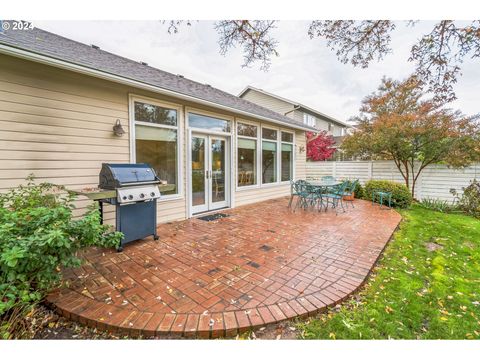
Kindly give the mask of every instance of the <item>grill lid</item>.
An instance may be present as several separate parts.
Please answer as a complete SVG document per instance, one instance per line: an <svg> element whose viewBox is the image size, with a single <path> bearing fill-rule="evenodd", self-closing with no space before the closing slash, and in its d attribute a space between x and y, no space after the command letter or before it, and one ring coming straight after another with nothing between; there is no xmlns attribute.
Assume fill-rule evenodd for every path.
<svg viewBox="0 0 480 360"><path fill-rule="evenodd" d="M126 186L131 186L145 184L158 184L159 180L156 175L155 170L145 163L133 164L117 164L103 163L101 171L99 175L99 187L103 189L114 189Z"/></svg>

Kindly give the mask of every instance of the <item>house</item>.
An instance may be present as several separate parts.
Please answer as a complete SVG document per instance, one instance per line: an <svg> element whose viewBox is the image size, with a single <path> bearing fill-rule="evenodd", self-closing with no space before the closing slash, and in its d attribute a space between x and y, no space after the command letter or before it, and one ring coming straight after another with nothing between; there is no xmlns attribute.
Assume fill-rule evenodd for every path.
<svg viewBox="0 0 480 360"><path fill-rule="evenodd" d="M32 30L11 30L0 33L0 191L5 191L24 182L25 177L32 173L41 180L64 185L72 189L96 187L102 162L147 162L155 169L163 184L170 185L159 200L157 214L158 222L185 219L207 211L247 204L287 195L290 191L289 180L306 177L305 131L313 131L313 127L288 116L210 86L105 51L96 46L83 44L43 30L36 28ZM89 199L78 199L76 214L81 214L89 203ZM118 122L126 133L119 137L111 130ZM113 221L114 211L106 208L105 220Z"/></svg>
<svg viewBox="0 0 480 360"><path fill-rule="evenodd" d="M324 130L335 137L338 143L342 141L338 138L346 135L348 130L351 126L343 122L300 103L293 101L284 98L261 89L256 88L248 85L238 96L242 98L291 118L298 122L315 128L318 130Z"/></svg>

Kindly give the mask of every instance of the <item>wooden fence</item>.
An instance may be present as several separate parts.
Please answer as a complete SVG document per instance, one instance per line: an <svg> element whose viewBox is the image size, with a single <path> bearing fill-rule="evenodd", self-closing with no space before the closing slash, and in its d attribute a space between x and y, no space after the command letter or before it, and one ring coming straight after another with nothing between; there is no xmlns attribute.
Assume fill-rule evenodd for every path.
<svg viewBox="0 0 480 360"><path fill-rule="evenodd" d="M328 175L332 175L338 178L358 178L362 184L371 179L377 179L390 180L404 183L404 179L398 170L393 161L324 161L314 162L308 161L306 166L307 170L307 179L313 179ZM480 164L476 164L469 167L461 169L454 169L450 168L445 165L430 165L423 170L416 183L415 195L416 199L432 198L449 201L453 201L453 197L449 190L453 188L461 193L463 187L467 186L474 178L480 179Z"/></svg>

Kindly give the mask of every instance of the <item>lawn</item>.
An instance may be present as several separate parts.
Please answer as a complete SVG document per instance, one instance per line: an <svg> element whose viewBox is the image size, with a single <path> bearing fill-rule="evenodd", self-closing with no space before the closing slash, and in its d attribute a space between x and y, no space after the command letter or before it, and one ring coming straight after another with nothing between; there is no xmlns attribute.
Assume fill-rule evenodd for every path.
<svg viewBox="0 0 480 360"><path fill-rule="evenodd" d="M403 223L386 249L382 258L363 289L339 308L333 309L305 322L300 322L296 325L301 331L300 337L310 339L480 339L480 221L468 216L442 213L424 209L417 205L408 210L402 211Z"/></svg>

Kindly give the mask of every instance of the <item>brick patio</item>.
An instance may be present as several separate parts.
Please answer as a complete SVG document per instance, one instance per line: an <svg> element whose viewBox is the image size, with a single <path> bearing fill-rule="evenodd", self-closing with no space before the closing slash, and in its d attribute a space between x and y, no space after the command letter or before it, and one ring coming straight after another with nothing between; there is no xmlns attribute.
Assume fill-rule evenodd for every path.
<svg viewBox="0 0 480 360"><path fill-rule="evenodd" d="M396 211L381 209L365 201L355 200L355 208L336 216L334 211L322 212L298 210L294 212L287 209L287 198L258 203L224 211L229 217L209 222L195 219L159 225L161 241L154 241L150 238L127 245L123 253L103 249L91 248L83 254L85 262L81 268L65 271L66 286L50 295L48 299L62 315L90 326L126 334L150 336L172 334L190 337L210 338L235 335L239 332L287 319L310 315L343 300L363 283L402 218Z"/></svg>

